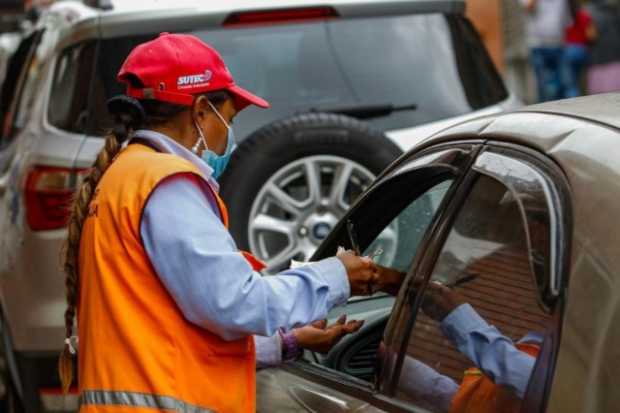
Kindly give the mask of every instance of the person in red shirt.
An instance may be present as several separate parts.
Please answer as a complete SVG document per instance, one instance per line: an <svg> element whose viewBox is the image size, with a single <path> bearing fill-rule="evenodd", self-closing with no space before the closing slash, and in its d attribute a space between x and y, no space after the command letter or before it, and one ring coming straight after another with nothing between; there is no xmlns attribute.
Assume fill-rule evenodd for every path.
<svg viewBox="0 0 620 413"><path fill-rule="evenodd" d="M589 60L589 45L596 39L596 29L591 16L587 10L580 8L575 15L572 24L566 30L565 40L566 42L563 55L563 83L564 97L569 98L578 96L582 94L580 86L582 76Z"/></svg>

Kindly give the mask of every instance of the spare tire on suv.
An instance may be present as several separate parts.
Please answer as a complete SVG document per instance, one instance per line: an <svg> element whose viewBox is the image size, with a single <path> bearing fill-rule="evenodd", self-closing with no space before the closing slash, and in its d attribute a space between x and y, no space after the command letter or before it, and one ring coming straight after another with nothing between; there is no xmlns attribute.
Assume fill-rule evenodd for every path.
<svg viewBox="0 0 620 413"><path fill-rule="evenodd" d="M355 119L341 115L322 113L308 113L272 123L256 131L241 143L233 154L230 164L221 178L221 194L228 206L230 217L230 230L240 249L247 249L268 264L268 271L274 272L287 268L291 259L303 261L308 259L353 202L369 185L379 173L403 152L382 133Z"/></svg>

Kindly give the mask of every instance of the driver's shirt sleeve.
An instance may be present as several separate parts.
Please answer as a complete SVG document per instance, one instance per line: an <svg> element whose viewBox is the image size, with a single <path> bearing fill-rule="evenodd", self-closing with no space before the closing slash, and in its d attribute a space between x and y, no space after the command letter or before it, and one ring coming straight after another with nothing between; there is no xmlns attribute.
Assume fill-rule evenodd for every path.
<svg viewBox="0 0 620 413"><path fill-rule="evenodd" d="M518 349L510 338L506 337L495 327L487 323L473 308L470 304L462 304L445 317L441 324L441 328L444 334L451 340L461 353L468 357L483 373L497 384L506 386L513 389L519 398L523 398L535 363L535 358Z"/></svg>
<svg viewBox="0 0 620 413"><path fill-rule="evenodd" d="M236 247L235 243L214 209L203 182L193 174L176 174L161 182L153 191L144 208L140 226L142 242L155 271L188 321L207 329L226 340L233 340L252 334L270 336L276 334L278 328L288 329L325 318L331 308L345 303L351 293L345 268L339 259L334 257L282 272L275 276L264 276L254 271Z"/></svg>

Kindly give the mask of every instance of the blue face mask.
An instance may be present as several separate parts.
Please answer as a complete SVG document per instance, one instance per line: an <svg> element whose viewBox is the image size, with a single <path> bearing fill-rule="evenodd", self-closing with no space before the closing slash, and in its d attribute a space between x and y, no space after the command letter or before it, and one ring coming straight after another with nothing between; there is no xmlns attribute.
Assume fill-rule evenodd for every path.
<svg viewBox="0 0 620 413"><path fill-rule="evenodd" d="M202 141L206 148L203 153L202 156L203 161L209 165L213 170L212 176L217 180L221 176L229 162L232 154L236 147L235 138L233 129L223 118L211 103L212 102L208 102L214 112L227 128L228 129L227 138L227 143L224 154L220 155L217 154L208 148L203 132L196 121L196 127L200 136L199 142Z"/></svg>
<svg viewBox="0 0 620 413"><path fill-rule="evenodd" d="M232 127L228 127L227 141L227 145L224 154L218 155L214 152L206 148L202 155L202 159L213 169L213 177L217 180L221 176L228 164L230 160L232 154L236 147L234 133Z"/></svg>

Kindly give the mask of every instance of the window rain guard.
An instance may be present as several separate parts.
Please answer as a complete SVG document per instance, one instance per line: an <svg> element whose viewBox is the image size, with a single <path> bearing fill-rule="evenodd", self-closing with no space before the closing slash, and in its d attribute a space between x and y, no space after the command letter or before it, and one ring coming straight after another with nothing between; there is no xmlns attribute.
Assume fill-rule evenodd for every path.
<svg viewBox="0 0 620 413"><path fill-rule="evenodd" d="M508 187L516 200L526 226L529 261L535 280L543 307L548 311L559 294L559 286L558 271L561 265L560 255L560 226L562 221L562 212L559 206L559 196L556 189L546 177L533 165L522 159L518 160L508 156L488 151L481 154L472 168L478 172L498 180Z"/></svg>

